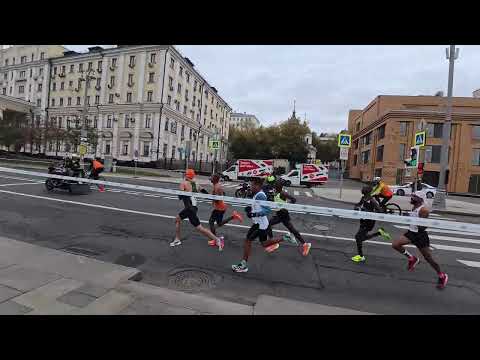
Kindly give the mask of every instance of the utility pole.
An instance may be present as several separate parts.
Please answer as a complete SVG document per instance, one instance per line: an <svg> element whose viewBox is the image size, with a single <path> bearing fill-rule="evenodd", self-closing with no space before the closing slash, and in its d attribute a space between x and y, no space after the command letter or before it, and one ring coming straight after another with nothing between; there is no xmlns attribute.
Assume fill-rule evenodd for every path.
<svg viewBox="0 0 480 360"><path fill-rule="evenodd" d="M88 135L87 130L87 117L89 104L87 104L87 97L90 81L97 78L89 74L96 72L91 68L87 68L85 75L85 77L80 80L85 82L85 87L83 103L82 118L82 128L80 136L80 143L83 147L87 145L86 139ZM84 168L84 153L81 153L81 158L82 168Z"/></svg>
<svg viewBox="0 0 480 360"><path fill-rule="evenodd" d="M446 173L449 163L448 154L449 156L450 134L451 130L452 112L452 102L454 67L454 63L459 54L459 49L455 49L455 45L450 45L450 49L446 48L446 56L449 61L448 89L447 94L447 102L446 115L443 133L443 141L441 150L439 182L437 192L433 202L433 209L445 209L446 203L445 199L446 195L446 188L445 183L446 177Z"/></svg>

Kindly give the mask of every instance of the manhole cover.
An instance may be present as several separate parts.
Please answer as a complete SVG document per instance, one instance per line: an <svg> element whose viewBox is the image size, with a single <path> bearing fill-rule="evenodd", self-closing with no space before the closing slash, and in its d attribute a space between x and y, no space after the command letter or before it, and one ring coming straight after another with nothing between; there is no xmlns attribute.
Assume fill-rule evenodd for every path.
<svg viewBox="0 0 480 360"><path fill-rule="evenodd" d="M100 253L90 250L82 248L76 247L68 247L63 249L65 252L72 253L72 254L90 257L100 256Z"/></svg>
<svg viewBox="0 0 480 360"><path fill-rule="evenodd" d="M169 276L169 287L173 288L178 290L191 292L207 290L215 286L215 282L214 277L205 271L191 269L189 270L182 270L175 273Z"/></svg>

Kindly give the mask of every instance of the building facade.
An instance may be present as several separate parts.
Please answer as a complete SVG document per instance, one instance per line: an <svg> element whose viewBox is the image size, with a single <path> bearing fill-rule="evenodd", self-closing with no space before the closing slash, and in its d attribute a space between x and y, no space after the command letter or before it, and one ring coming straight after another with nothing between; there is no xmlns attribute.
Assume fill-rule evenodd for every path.
<svg viewBox="0 0 480 360"><path fill-rule="evenodd" d="M350 110L348 121L348 130L352 137L352 144L349 155L348 166L350 178L370 181L376 176L382 177L387 184L399 184L413 180L416 175L416 170L410 171L405 168L404 161L409 155L410 148L414 145L415 133L423 128L427 133L427 140L425 149L421 151L420 160L425 162L423 181L438 187L440 164L440 156L446 109L446 98L442 96L378 96L362 110ZM469 193L480 193L480 98L456 97L453 101L451 140L449 152L449 169L447 190L450 192Z"/></svg>
<svg viewBox="0 0 480 360"><path fill-rule="evenodd" d="M226 154L231 108L195 68L193 63L172 46L152 45L120 45L115 48L90 47L88 53L78 53L56 46L43 45L46 49L38 67L43 67L41 95L34 76L30 81L29 71L12 64L12 58L25 55L13 53L21 47L13 47L2 51L0 74L0 79L11 79L4 87L8 93L13 86L11 96L21 96L41 107L40 120L43 126L64 130L84 128L83 115L86 110L85 126L98 135L97 145L89 147L87 156L110 156L120 161L132 161L138 154L138 160L145 163L165 159L185 159L185 148L189 139L191 147L190 160L213 161L214 152L208 148L209 140L219 139L222 143L217 155L217 161L224 162ZM43 152L47 155L60 156L79 150L66 141L49 141L34 151ZM21 89L15 80L24 76L28 79L25 88ZM21 91L29 88L32 81L32 93L25 94Z"/></svg>
<svg viewBox="0 0 480 360"><path fill-rule="evenodd" d="M243 113L232 113L230 119L230 126L233 128L243 129L252 128L256 128L260 127L260 122L255 115Z"/></svg>

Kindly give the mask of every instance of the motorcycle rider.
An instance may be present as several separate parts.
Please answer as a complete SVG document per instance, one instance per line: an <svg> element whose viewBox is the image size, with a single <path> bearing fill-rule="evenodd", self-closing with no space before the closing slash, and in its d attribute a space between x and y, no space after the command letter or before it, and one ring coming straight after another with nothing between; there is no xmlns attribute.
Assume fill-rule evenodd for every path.
<svg viewBox="0 0 480 360"><path fill-rule="evenodd" d="M79 160L79 158L75 153L74 155L68 156L67 156L65 160L64 167L66 171L67 176L76 177L80 175L81 168Z"/></svg>
<svg viewBox="0 0 480 360"><path fill-rule="evenodd" d="M269 175L266 179L265 184L262 188L262 190L267 196L267 200L270 201L274 201L276 177L272 174L273 175Z"/></svg>

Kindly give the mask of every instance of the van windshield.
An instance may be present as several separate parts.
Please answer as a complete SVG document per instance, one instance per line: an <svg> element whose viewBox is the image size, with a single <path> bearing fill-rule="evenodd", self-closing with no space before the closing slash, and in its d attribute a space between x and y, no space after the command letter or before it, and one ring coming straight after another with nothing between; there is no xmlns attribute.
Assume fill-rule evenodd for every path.
<svg viewBox="0 0 480 360"><path fill-rule="evenodd" d="M231 166L228 170L225 171L230 172L231 172L235 170L235 166Z"/></svg>
<svg viewBox="0 0 480 360"><path fill-rule="evenodd" d="M289 175L289 177L298 176L298 171L296 170L294 171L292 171Z"/></svg>

